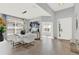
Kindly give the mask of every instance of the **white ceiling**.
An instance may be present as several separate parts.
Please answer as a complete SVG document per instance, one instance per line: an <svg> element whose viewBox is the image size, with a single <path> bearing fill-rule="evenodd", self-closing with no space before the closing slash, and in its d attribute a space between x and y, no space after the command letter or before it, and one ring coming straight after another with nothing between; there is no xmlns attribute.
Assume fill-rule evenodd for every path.
<svg viewBox="0 0 79 59"><path fill-rule="evenodd" d="M30 19L35 18L41 16L52 16L50 14L36 4L34 3L0 3L0 13L6 14L18 17ZM67 3L62 4L54 3L48 3L49 6L55 11L57 11L68 8L73 6L75 4ZM21 13L24 11L27 10L27 13L23 14Z"/></svg>
<svg viewBox="0 0 79 59"><path fill-rule="evenodd" d="M75 5L72 3L48 3L49 6L55 11L59 11L64 9L69 8Z"/></svg>
<svg viewBox="0 0 79 59"><path fill-rule="evenodd" d="M50 14L45 11L40 7L37 5L33 3L3 3L1 4L0 2L0 13L2 13L14 16L24 18L30 19L41 16L50 16ZM21 13L25 10L27 10L27 13L23 14Z"/></svg>

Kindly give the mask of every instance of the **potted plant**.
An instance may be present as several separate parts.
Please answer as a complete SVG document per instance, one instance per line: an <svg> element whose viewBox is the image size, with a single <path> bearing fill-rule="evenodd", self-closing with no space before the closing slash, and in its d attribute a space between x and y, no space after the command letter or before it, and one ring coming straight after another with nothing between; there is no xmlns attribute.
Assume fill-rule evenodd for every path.
<svg viewBox="0 0 79 59"><path fill-rule="evenodd" d="M6 30L6 27L3 21L2 20L4 19L0 18L0 42L4 40L3 34Z"/></svg>

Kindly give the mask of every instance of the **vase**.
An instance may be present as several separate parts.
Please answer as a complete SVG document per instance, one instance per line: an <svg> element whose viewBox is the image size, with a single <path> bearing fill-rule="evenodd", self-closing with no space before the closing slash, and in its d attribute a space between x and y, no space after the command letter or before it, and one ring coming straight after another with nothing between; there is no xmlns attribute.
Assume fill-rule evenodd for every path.
<svg viewBox="0 0 79 59"><path fill-rule="evenodd" d="M2 42L4 40L3 33L0 32L0 42Z"/></svg>

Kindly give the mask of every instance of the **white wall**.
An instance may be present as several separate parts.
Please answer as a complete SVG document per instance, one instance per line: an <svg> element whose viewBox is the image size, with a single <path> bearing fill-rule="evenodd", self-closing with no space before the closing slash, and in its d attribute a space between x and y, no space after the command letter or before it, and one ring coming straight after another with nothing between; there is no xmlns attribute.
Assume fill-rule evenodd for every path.
<svg viewBox="0 0 79 59"><path fill-rule="evenodd" d="M75 27L74 32L75 30L74 36L74 40L77 39L79 40L79 4L75 4L75 17L74 15L75 20L74 18L75 24L74 22ZM78 29L76 29L76 17L78 21Z"/></svg>
<svg viewBox="0 0 79 59"><path fill-rule="evenodd" d="M69 17L73 17L74 13L74 7L70 7L72 8L69 8L59 11L56 12L56 19L64 18Z"/></svg>

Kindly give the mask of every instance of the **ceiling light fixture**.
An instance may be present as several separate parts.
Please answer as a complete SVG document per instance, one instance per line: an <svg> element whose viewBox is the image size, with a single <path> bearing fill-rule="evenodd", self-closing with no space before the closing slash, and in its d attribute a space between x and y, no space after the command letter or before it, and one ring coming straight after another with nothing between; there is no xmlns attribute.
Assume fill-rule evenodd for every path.
<svg viewBox="0 0 79 59"><path fill-rule="evenodd" d="M27 10L25 10L21 13L23 14L27 13Z"/></svg>

